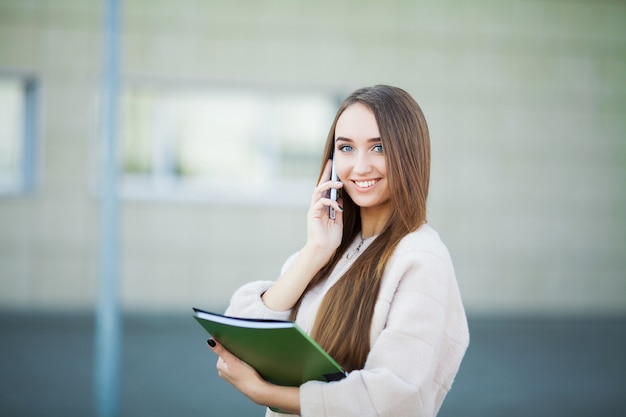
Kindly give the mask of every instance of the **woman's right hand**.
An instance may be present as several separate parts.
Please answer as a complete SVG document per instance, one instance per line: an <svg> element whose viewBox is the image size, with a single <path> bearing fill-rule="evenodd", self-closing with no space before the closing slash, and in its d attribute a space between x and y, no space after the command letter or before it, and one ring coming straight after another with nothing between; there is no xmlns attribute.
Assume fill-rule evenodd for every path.
<svg viewBox="0 0 626 417"><path fill-rule="evenodd" d="M341 199L334 201L328 197L331 189L341 189L344 185L338 181L331 181L331 170L332 162L330 159L327 163L321 179L313 193L311 203L307 215L307 244L318 250L328 251L330 257L339 245L340 245L343 231L343 209L341 205ZM335 211L335 219L330 219L330 210L331 206Z"/></svg>
<svg viewBox="0 0 626 417"><path fill-rule="evenodd" d="M308 284L318 271L327 263L341 243L343 228L343 212L341 199L334 201L327 197L331 188L340 189L344 184L330 180L331 166L331 160L327 164L321 179L314 191L307 217L307 242L291 264L272 286L262 296L263 301L267 307L275 311L286 311L293 307L305 290ZM336 211L335 219L330 219L329 207L333 207Z"/></svg>

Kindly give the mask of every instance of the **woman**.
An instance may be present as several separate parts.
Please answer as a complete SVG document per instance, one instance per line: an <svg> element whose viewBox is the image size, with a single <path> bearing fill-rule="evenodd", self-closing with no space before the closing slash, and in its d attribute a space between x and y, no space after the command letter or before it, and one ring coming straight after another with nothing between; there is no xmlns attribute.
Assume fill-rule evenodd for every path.
<svg viewBox="0 0 626 417"><path fill-rule="evenodd" d="M209 345L219 357L217 367L219 375L256 403L307 416L435 416L451 386L469 342L468 326L449 254L437 233L426 224L426 203L429 185L430 145L427 125L419 105L402 89L382 85L356 90L340 106L327 139L319 182L314 191L307 217L307 239L303 248L286 262L277 281L260 281L245 285L236 291L226 314L235 316L294 320L350 373L345 379L334 382L310 381L299 387L276 386L265 381L250 367L210 338ZM335 163L339 181L331 181L331 157ZM336 202L328 197L330 189L339 189L340 197ZM333 220L329 214L330 208L337 210ZM268 409L266 416L279 415Z"/></svg>

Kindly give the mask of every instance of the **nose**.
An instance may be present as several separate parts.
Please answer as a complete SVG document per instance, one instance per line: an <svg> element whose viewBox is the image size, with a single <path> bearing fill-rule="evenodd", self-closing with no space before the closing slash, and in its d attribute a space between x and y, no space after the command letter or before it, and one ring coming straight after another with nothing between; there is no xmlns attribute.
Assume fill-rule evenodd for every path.
<svg viewBox="0 0 626 417"><path fill-rule="evenodd" d="M370 155L366 152L362 152L357 155L353 169L354 173L358 175L364 175L369 173L374 169L370 160Z"/></svg>

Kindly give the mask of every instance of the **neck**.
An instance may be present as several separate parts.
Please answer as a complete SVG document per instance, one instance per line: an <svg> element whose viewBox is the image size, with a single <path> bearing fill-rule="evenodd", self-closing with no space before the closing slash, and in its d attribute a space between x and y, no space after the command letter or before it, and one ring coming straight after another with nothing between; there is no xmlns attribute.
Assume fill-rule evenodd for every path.
<svg viewBox="0 0 626 417"><path fill-rule="evenodd" d="M391 208L388 204L384 206L379 206L372 208L363 207L360 209L361 221L361 238L366 239L380 234L387 223L391 215Z"/></svg>

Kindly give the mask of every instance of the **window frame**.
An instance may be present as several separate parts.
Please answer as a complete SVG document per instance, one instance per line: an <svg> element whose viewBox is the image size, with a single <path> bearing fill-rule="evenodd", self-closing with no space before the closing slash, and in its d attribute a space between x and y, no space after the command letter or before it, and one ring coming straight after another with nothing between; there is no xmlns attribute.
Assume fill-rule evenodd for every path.
<svg viewBox="0 0 626 417"><path fill-rule="evenodd" d="M121 198L129 200L179 202L206 203L223 205L283 207L304 207L309 205L312 191L317 181L317 171L310 177L288 178L275 178L261 190L246 189L233 191L233 188L220 186L194 187L193 181L177 180L174 175L156 176L152 174L132 174L124 171L122 160L120 160L120 180ZM210 83L204 83L189 85L188 83L172 81L166 82L145 82L131 81L124 84L120 93L120 99L125 91L132 89L143 89L160 92L166 95L178 91L182 92L202 90L220 92L251 92L257 94L283 94L287 95L299 93L326 96L332 108L330 118L322 128L324 135L320 139L318 154L320 159L326 137L336 110L341 102L341 96L334 90L299 87L272 88L246 85L242 86L217 85ZM123 128L120 123L120 141L123 141ZM155 188L154 183L161 183ZM122 105L119 111L123 111ZM122 114L119 120L123 120Z"/></svg>
<svg viewBox="0 0 626 417"><path fill-rule="evenodd" d="M21 152L18 170L18 179L14 186L6 187L0 187L0 198L7 198L25 195L33 193L36 189L37 183L37 149L39 126L39 114L40 86L39 77L30 73L24 73L4 70L0 68L0 79L7 79L12 80L20 84L23 97L23 102L21 112L21 133L20 137L15 139L21 142Z"/></svg>

